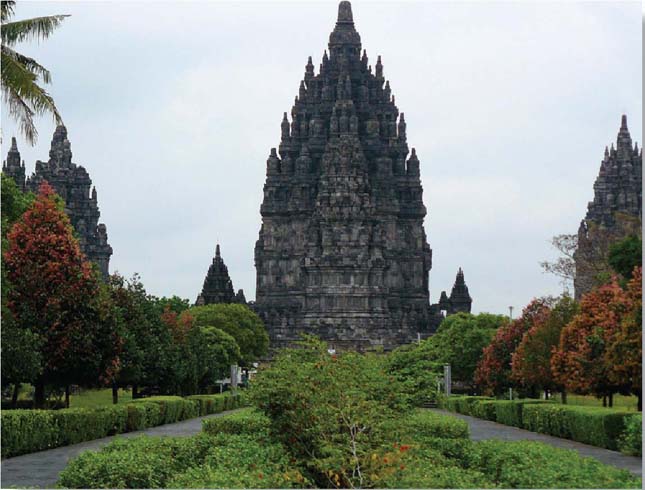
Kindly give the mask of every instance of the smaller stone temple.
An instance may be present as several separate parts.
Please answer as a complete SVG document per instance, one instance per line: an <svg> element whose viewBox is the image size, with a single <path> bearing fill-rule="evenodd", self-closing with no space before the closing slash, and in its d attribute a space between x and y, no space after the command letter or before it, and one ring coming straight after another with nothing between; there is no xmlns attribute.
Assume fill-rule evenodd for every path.
<svg viewBox="0 0 645 490"><path fill-rule="evenodd" d="M459 268L450 296L448 297L445 291L442 291L438 305L439 307L439 311L445 311L446 315L450 315L462 312L467 313L471 313L472 299L469 294L468 288L465 282L464 274L461 268Z"/></svg>
<svg viewBox="0 0 645 490"><path fill-rule="evenodd" d="M627 125L627 117L623 114L615 148L613 142L611 148L605 147L604 157L601 162L598 176L594 184L594 200L588 203L588 209L585 217L581 222L578 232L578 247L574 255L576 270L574 285L576 299L580 299L583 294L591 290L596 284L596 279L604 273L611 272L607 264L607 255L612 244L629 235L642 235L642 152L636 143L632 144L632 140Z"/></svg>
<svg viewBox="0 0 645 490"><path fill-rule="evenodd" d="M67 137L67 129L61 125L56 128L51 144L48 162L38 160L35 165L35 171L30 177L26 178L25 163L21 160L15 138L12 138L12 144L2 168L4 174L12 177L21 190L37 193L41 183L46 180L65 202L65 210L78 237L81 249L89 261L96 262L104 279L109 276L109 261L113 251L108 242L106 225L98 222L100 217L96 190L85 168L72 162L71 145Z"/></svg>
<svg viewBox="0 0 645 490"><path fill-rule="evenodd" d="M221 303L232 303L247 304L243 290L239 289L236 295L234 291L232 283L228 271L228 269L221 256L220 245L216 244L216 252L205 278L202 291L198 296L195 305L203 305Z"/></svg>

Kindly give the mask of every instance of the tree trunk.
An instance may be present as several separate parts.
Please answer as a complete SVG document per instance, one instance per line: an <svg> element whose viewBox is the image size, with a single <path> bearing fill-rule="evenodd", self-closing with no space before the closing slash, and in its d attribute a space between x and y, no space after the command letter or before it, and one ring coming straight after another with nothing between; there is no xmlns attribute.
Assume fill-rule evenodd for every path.
<svg viewBox="0 0 645 490"><path fill-rule="evenodd" d="M17 405L17 403L20 387L20 383L15 383L14 386L11 403L11 407L15 409Z"/></svg>
<svg viewBox="0 0 645 490"><path fill-rule="evenodd" d="M607 407L607 398L608 397L604 396L602 398L602 405L603 407Z"/></svg>
<svg viewBox="0 0 645 490"><path fill-rule="evenodd" d="M118 386L115 384L113 384L112 387L112 400L113 404L118 404Z"/></svg>
<svg viewBox="0 0 645 490"><path fill-rule="evenodd" d="M41 379L35 382L34 401L34 408L39 409L44 408L45 402L45 388L44 383Z"/></svg>
<svg viewBox="0 0 645 490"><path fill-rule="evenodd" d="M65 408L69 408L70 406L70 386L68 385L66 385L65 390Z"/></svg>
<svg viewBox="0 0 645 490"><path fill-rule="evenodd" d="M562 404L567 404L567 394L566 390L564 390L561 392L561 396Z"/></svg>
<svg viewBox="0 0 645 490"><path fill-rule="evenodd" d="M135 399L139 398L138 386L135 384L133 384L132 387L132 398Z"/></svg>
<svg viewBox="0 0 645 490"><path fill-rule="evenodd" d="M613 394L612 392L609 396L609 407L612 408L613 406Z"/></svg>

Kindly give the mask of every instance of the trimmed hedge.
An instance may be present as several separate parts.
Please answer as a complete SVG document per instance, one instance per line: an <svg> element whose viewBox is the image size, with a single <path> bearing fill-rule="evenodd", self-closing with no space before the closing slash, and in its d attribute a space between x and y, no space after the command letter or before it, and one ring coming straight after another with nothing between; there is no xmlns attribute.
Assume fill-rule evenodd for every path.
<svg viewBox="0 0 645 490"><path fill-rule="evenodd" d="M588 444L615 450L619 447L619 442L630 417L635 417L634 413L622 410L595 407L563 405L550 401L529 399L513 400L495 400L485 397L454 396L442 400L441 406L446 409L496 422L558 437L569 439ZM642 417L639 422L634 422L631 431L624 437L624 452L630 454L640 450L640 442L634 438L641 435Z"/></svg>
<svg viewBox="0 0 645 490"><path fill-rule="evenodd" d="M642 414L637 414L625 418L625 424L626 426L618 441L618 446L621 452L629 455L642 456Z"/></svg>
<svg viewBox="0 0 645 490"><path fill-rule="evenodd" d="M233 414L224 417L204 419L202 422L202 431L210 435L227 434L258 435L268 435L270 428L270 421L268 417L261 412L254 408L247 408Z"/></svg>
<svg viewBox="0 0 645 490"><path fill-rule="evenodd" d="M618 449L618 440L625 428L625 418L633 416L633 412L623 411L599 407L574 406L566 405L550 405L526 407L523 419L523 427L529 430L569 439L588 444L614 450Z"/></svg>
<svg viewBox="0 0 645 490"><path fill-rule="evenodd" d="M199 398L187 399L171 396L153 397L135 400L129 403L92 409L78 408L55 410L2 410L0 415L2 427L1 435L2 457L9 457L101 438L120 433L135 431L155 426L179 421L203 415L220 412L240 406L244 401L243 397L224 394L204 395Z"/></svg>

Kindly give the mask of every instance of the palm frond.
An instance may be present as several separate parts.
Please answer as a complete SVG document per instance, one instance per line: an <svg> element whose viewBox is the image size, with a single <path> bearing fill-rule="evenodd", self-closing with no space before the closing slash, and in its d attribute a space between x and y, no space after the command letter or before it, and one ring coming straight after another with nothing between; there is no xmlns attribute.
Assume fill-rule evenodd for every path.
<svg viewBox="0 0 645 490"><path fill-rule="evenodd" d="M15 1L11 0L2 0L0 8L0 18L3 23L11 17L14 13Z"/></svg>
<svg viewBox="0 0 645 490"><path fill-rule="evenodd" d="M18 42L34 39L38 40L48 38L53 32L62 22L68 15L55 15L53 16L48 16L3 23L1 33L2 43L10 46Z"/></svg>
<svg viewBox="0 0 645 490"><path fill-rule="evenodd" d="M10 55L7 48L3 45L0 59L1 67L0 73L1 77L3 97L9 108L10 115L20 123L21 130L29 142L33 145L38 137L33 120L33 116L51 113L57 124L62 124L62 119L51 96L41 87L37 83L37 75L29 70Z"/></svg>
<svg viewBox="0 0 645 490"><path fill-rule="evenodd" d="M23 55L10 48L6 46L2 46L2 52L15 59L18 63L22 64L25 68L34 74L38 76L42 77L43 82L47 84L51 82L51 75L49 71L33 59Z"/></svg>

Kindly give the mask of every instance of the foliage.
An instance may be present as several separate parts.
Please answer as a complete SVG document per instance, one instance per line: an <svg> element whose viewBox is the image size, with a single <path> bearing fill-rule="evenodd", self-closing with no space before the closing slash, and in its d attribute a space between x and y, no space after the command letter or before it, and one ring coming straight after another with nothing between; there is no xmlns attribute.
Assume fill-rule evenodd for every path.
<svg viewBox="0 0 645 490"><path fill-rule="evenodd" d="M191 352L195 359L195 368L194 379L198 389L203 390L215 384L215 381L226 378L230 371L230 366L239 362L241 356L239 346L233 337L221 329L207 326L203 327L196 326L190 331L188 344Z"/></svg>
<svg viewBox="0 0 645 490"><path fill-rule="evenodd" d="M363 355L353 352L330 355L324 342L309 338L299 349L286 349L279 353L268 369L260 371L250 390L251 401L271 419L271 433L286 445L297 460L301 460L314 480L320 485L335 487L376 486L381 477L391 469L394 462L381 454L380 447L387 436L380 428L387 420L400 416L405 417L405 407L402 396L403 389L394 377L386 375L383 357L373 354Z"/></svg>
<svg viewBox="0 0 645 490"><path fill-rule="evenodd" d="M611 245L609 249L608 261L611 268L626 279L632 279L632 273L636 267L642 267L642 238L636 235L630 235L625 238Z"/></svg>
<svg viewBox="0 0 645 490"><path fill-rule="evenodd" d="M49 112L57 124L62 124L62 120L52 97L40 86L40 82L47 84L51 82L51 73L35 60L21 54L14 49L16 43L31 40L47 39L68 15L56 15L9 22L14 13L15 2L3 0L1 8L1 67L1 82L4 101L7 105L9 114L19 123L22 132L30 144L35 144L38 135L34 122L34 116L41 116Z"/></svg>
<svg viewBox="0 0 645 490"><path fill-rule="evenodd" d="M522 415L523 427L529 430L569 439L588 444L615 450L617 446L617 441L625 426L625 418L629 415L629 412L598 407L587 407L552 404L541 404L543 405L526 406Z"/></svg>
<svg viewBox="0 0 645 490"><path fill-rule="evenodd" d="M614 279L611 283L598 287L582 297L580 311L566 327L562 330L558 349L554 351L551 360L551 367L555 380L566 387L570 391L583 394L590 393L600 396L629 391L630 379L616 379L610 376L613 366L608 365L607 358L608 346L617 335L621 323L632 310L633 302Z"/></svg>
<svg viewBox="0 0 645 490"><path fill-rule="evenodd" d="M550 363L552 350L558 346L562 329L566 326L579 311L579 306L571 297L564 295L549 310L547 315L539 315L535 317L535 321L524 335L519 345L513 354L511 363L512 371L512 379L521 386L528 387L536 387L541 390L554 391L563 391L563 386L555 381L552 374Z"/></svg>
<svg viewBox="0 0 645 490"><path fill-rule="evenodd" d="M258 316L245 305L235 304L210 304L212 305L196 306L181 315L190 314L194 319L196 326L204 327L208 326L220 329L232 336L239 346L242 364L247 366L266 355L268 348L268 335L262 322Z"/></svg>
<svg viewBox="0 0 645 490"><path fill-rule="evenodd" d="M223 417L206 419L202 421L202 431L210 435L227 434L268 435L270 427L270 420L265 415L254 408L247 408Z"/></svg>
<svg viewBox="0 0 645 490"><path fill-rule="evenodd" d="M635 267L625 292L627 303L627 308L615 329L611 329L608 333L608 343L604 360L608 368L608 377L611 382L619 386L627 385L629 391L638 397L638 409L642 411L642 267Z"/></svg>
<svg viewBox="0 0 645 490"><path fill-rule="evenodd" d="M642 414L637 414L625 418L625 428L618 441L618 446L621 452L629 455L642 456Z"/></svg>
<svg viewBox="0 0 645 490"><path fill-rule="evenodd" d="M493 484L502 488L640 488L640 479L634 477L627 471L603 464L592 458L581 457L576 451L556 448L546 444L530 441L507 441L489 440L475 443L466 462L467 467L481 472L492 480Z"/></svg>
<svg viewBox="0 0 645 490"><path fill-rule="evenodd" d="M152 397L144 398L133 400L131 404L144 403L157 403L160 407L160 424L165 424L172 423L190 418L193 418L199 415L199 402L175 396L154 396Z"/></svg>
<svg viewBox="0 0 645 490"><path fill-rule="evenodd" d="M500 394L514 385L511 376L511 365L512 355L521 341L525 333L535 324L542 321L548 316L550 307L553 299L547 298L540 298L532 301L523 311L521 316L510 323L500 327L491 343L483 351L483 355L477 366L475 373L475 383L487 393Z"/></svg>
<svg viewBox="0 0 645 490"><path fill-rule="evenodd" d="M247 405L244 397L237 395L232 397L230 393L222 393L224 394L204 395L194 395L186 397L189 400L193 400L198 402L200 406L199 413L202 416L220 412Z"/></svg>
<svg viewBox="0 0 645 490"><path fill-rule="evenodd" d="M54 191L47 183L43 183L37 199L8 233L8 247L4 255L7 277L12 286L7 293L7 304L13 315L17 326L34 332L42 341L40 352L44 363L43 370L38 382L40 386L46 382L60 385L96 383L96 379L108 379L118 371L121 340L112 306L97 273L85 259L73 234L68 217L57 207Z"/></svg>

